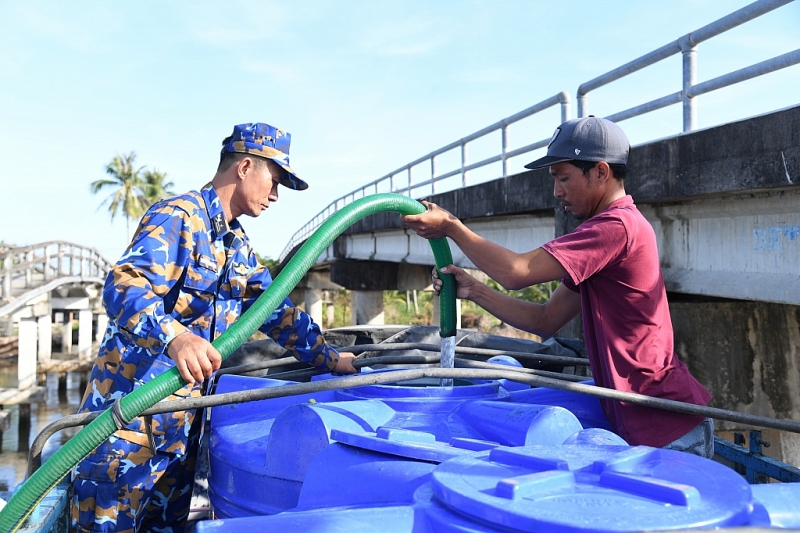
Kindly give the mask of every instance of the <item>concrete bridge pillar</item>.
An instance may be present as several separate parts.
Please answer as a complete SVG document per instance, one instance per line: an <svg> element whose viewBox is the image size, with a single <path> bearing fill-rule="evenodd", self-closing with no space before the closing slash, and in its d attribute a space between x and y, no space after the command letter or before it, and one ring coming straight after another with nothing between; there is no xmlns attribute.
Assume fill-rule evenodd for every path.
<svg viewBox="0 0 800 533"><path fill-rule="evenodd" d="M318 325L323 325L322 316L323 318L323 293L322 289L306 288L304 297L306 312Z"/></svg>
<svg viewBox="0 0 800 533"><path fill-rule="evenodd" d="M383 290L359 291L355 290L351 292L351 325L384 325L383 295Z"/></svg>
<svg viewBox="0 0 800 533"><path fill-rule="evenodd" d="M68 311L61 314L61 335L62 353L68 354L72 352L73 339L72 332L72 320L71 313ZM59 314L57 313L57 318Z"/></svg>
<svg viewBox="0 0 800 533"><path fill-rule="evenodd" d="M108 316L104 313L99 313L97 316L97 328L94 341L101 342L105 335L108 325Z"/></svg>
<svg viewBox="0 0 800 533"><path fill-rule="evenodd" d="M326 306L326 321L325 323L326 327L332 327L335 321L335 306L332 300Z"/></svg>
<svg viewBox="0 0 800 533"><path fill-rule="evenodd" d="M91 357L92 335L92 324L93 314L90 309L83 309L79 311L78 348L79 358L83 359Z"/></svg>
<svg viewBox="0 0 800 533"><path fill-rule="evenodd" d="M12 272L13 262L10 257L3 261L3 298L9 299L11 292Z"/></svg>
<svg viewBox="0 0 800 533"><path fill-rule="evenodd" d="M19 322L18 337L18 389L26 389L32 387L36 381L37 343L37 322L35 318L21 318Z"/></svg>
<svg viewBox="0 0 800 533"><path fill-rule="evenodd" d="M52 350L52 319L50 314L38 317L38 360L42 362L46 362L51 360Z"/></svg>

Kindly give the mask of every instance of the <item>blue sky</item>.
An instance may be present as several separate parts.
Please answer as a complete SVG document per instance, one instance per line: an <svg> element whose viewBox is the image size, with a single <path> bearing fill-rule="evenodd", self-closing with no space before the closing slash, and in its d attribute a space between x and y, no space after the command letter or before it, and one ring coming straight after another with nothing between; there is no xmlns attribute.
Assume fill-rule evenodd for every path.
<svg viewBox="0 0 800 533"><path fill-rule="evenodd" d="M3 215L0 240L19 245L62 239L95 248L114 261L128 245L124 218L111 222L106 208L97 208L106 195L91 195L88 183L104 177L104 166L118 153L137 152L139 164L167 173L177 192L199 188L213 177L221 141L237 123L260 121L282 127L292 134L291 164L312 186L305 193L283 189L281 199L257 219L241 220L258 252L277 258L292 234L333 200L421 156L566 89L573 96L581 84L750 3L742 0L489 1L121 2L23 2L0 0L0 203ZM699 45L699 82L800 47L800 3L795 2ZM800 65L698 98L700 128L800 103ZM590 95L590 112L602 116L680 90L681 60L676 56ZM672 107L621 123L634 145L681 132L681 106ZM511 128L512 149L549 136L560 119L557 107ZM473 146L472 161L499 152L499 134ZM498 165L473 174L476 181L499 176ZM516 172L537 152L511 160Z"/></svg>

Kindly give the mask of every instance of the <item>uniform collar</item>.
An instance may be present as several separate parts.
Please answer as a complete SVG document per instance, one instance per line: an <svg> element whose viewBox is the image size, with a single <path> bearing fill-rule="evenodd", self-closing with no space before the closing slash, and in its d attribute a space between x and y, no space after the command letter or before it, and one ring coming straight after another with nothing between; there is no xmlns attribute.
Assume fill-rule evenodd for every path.
<svg viewBox="0 0 800 533"><path fill-rule="evenodd" d="M218 196L213 186L210 183L202 188L201 193L204 199L210 222L211 222L211 231L213 240L217 240L221 239L228 233L232 231L226 220L225 214ZM238 224L234 220L233 225Z"/></svg>

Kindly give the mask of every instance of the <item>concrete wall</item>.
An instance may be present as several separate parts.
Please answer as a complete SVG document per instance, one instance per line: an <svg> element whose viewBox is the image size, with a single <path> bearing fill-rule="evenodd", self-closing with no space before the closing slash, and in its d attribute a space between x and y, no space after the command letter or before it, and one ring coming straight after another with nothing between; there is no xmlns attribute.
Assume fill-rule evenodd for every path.
<svg viewBox="0 0 800 533"><path fill-rule="evenodd" d="M671 294L670 306L676 342L676 352L694 374L713 394L712 406L753 414L795 420L800 419L800 307L770 303L728 300ZM764 438L772 444L763 453L794 465L800 465L800 435L785 432L765 431ZM729 422L716 422L719 431L746 431L746 427Z"/></svg>

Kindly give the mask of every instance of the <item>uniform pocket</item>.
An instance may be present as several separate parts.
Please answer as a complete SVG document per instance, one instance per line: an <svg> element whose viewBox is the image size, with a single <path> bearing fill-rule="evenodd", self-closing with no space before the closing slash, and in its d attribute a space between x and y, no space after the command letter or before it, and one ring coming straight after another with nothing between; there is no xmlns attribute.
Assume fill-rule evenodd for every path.
<svg viewBox="0 0 800 533"><path fill-rule="evenodd" d="M134 378L135 387L137 388L164 373L174 366L168 356L164 355L155 357L147 355L141 355L137 363Z"/></svg>
<svg viewBox="0 0 800 533"><path fill-rule="evenodd" d="M195 262L187 265L187 273L184 282L184 287L204 292L216 292L218 273L216 262L208 256L202 255Z"/></svg>
<svg viewBox="0 0 800 533"><path fill-rule="evenodd" d="M91 461L87 458L78 465L73 485L72 517L74 530L80 532L98 532L108 530L108 526L116 524L119 501L119 493L116 480L119 463L116 459L116 468L112 468L108 463L100 461ZM107 472L111 474L112 479L102 473Z"/></svg>
<svg viewBox="0 0 800 533"><path fill-rule="evenodd" d="M149 449L118 439L110 439L99 446L95 451L80 462L74 470L72 515L75 525L74 529L80 532L97 532L114 531L128 529L126 524L132 523L130 489L139 486L143 475L148 476L152 470L149 464L152 454Z"/></svg>

